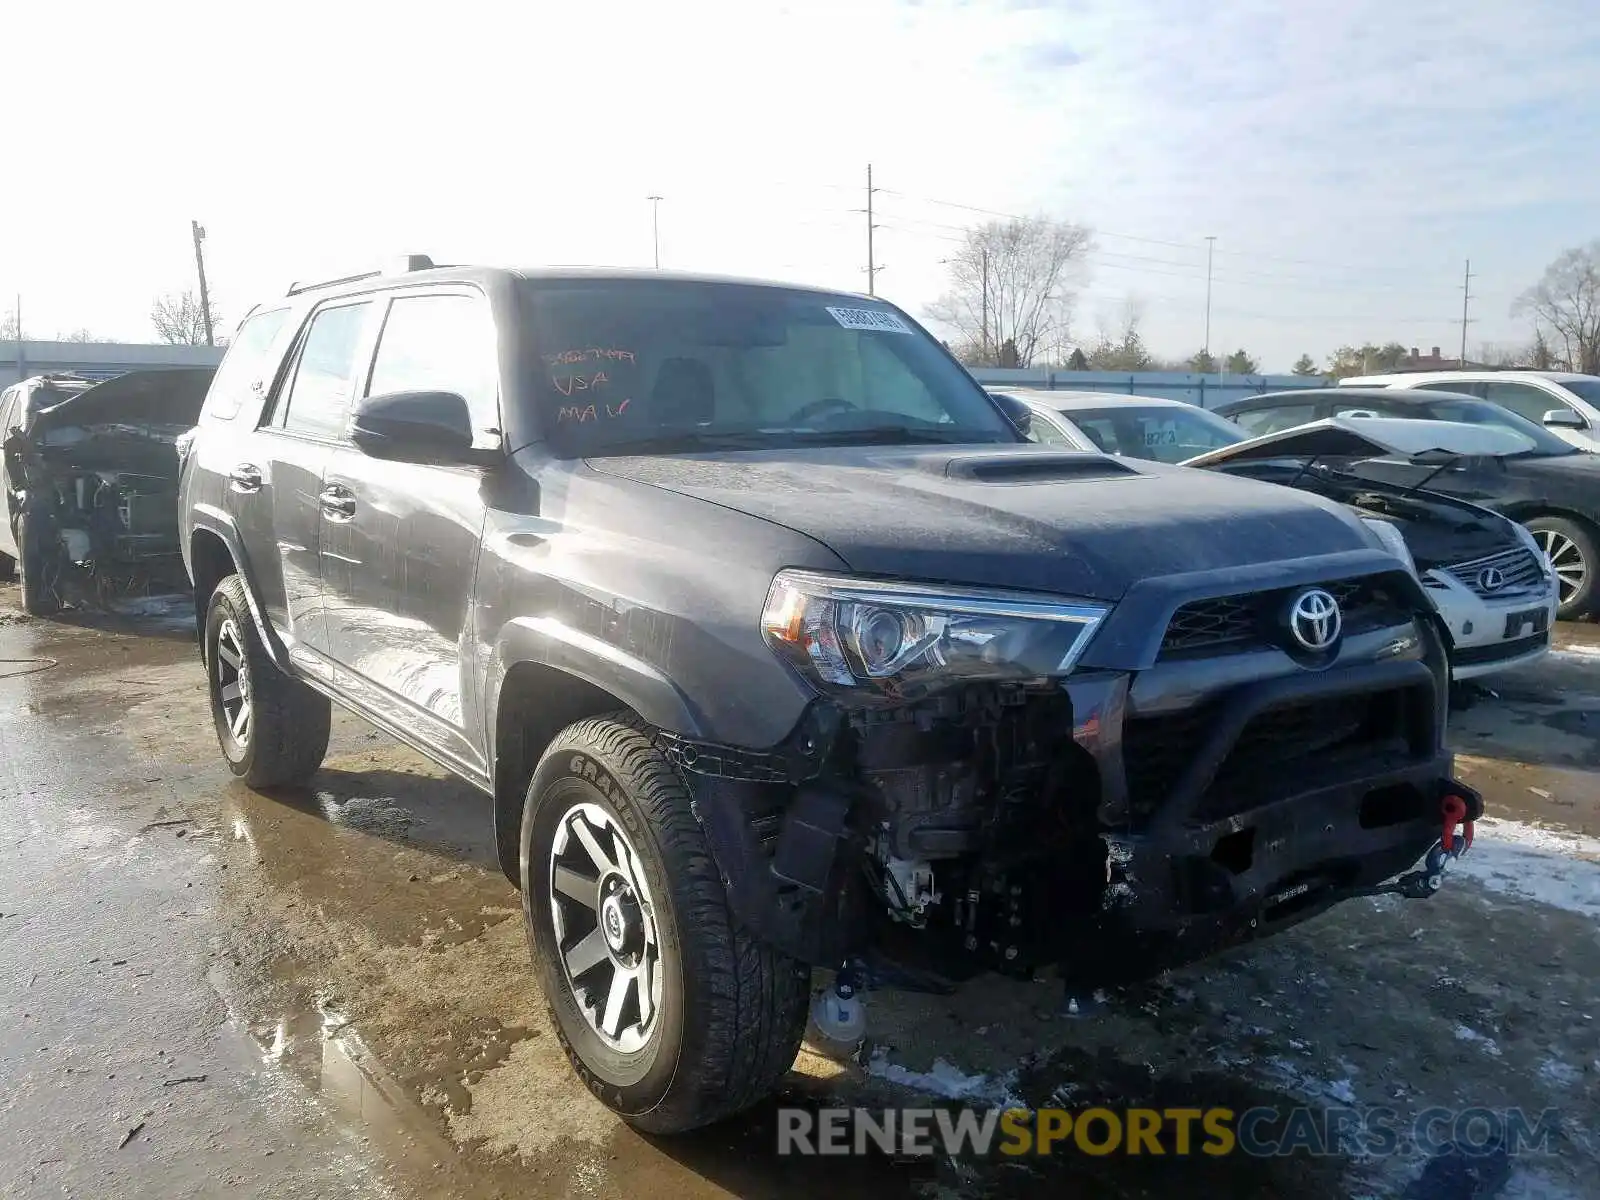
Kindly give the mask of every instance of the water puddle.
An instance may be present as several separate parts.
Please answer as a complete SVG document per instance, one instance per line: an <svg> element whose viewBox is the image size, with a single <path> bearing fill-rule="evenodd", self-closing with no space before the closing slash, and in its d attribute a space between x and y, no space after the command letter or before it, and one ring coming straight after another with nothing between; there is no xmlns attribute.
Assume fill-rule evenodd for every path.
<svg viewBox="0 0 1600 1200"><path fill-rule="evenodd" d="M264 1064L287 1074L313 1095L336 1122L365 1141L386 1162L408 1176L440 1177L459 1168L457 1148L437 1130L431 1117L384 1068L343 1014L319 1001L313 1007L249 1026L249 1033L258 1048Z"/></svg>

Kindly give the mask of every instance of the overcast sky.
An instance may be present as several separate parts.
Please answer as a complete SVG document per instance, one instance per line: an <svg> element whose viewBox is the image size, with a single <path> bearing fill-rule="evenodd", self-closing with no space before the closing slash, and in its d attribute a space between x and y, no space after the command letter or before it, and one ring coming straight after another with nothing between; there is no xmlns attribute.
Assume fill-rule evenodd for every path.
<svg viewBox="0 0 1600 1200"><path fill-rule="evenodd" d="M193 285L189 218L205 225L211 289L228 322L293 279L349 273L406 250L460 262L650 264L650 193L660 193L662 265L865 288L864 170L872 161L878 186L880 293L918 314L942 287L942 259L978 212L1046 214L1085 222L1097 233L1076 327L1083 338L1135 297L1157 353L1187 355L1203 341L1206 235L1216 235L1212 349L1250 348L1271 370L1359 339L1458 346L1463 259L1474 262L1472 346L1527 336L1508 308L1557 252L1600 235L1600 31L1590 0L1042 0L1038 2L670 0L641 3L360 4L345 2L74 4L22 1L6 6L6 129L0 191L0 311L21 292L28 337L74 330L147 341L152 297Z"/></svg>

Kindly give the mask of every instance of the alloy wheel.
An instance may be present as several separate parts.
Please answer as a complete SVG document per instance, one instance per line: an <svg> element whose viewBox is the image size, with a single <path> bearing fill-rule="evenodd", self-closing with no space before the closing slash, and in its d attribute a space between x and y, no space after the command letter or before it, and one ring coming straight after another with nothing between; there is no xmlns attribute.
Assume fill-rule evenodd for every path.
<svg viewBox="0 0 1600 1200"><path fill-rule="evenodd" d="M1548 529L1533 530L1534 536L1556 576L1560 592L1560 601L1565 604L1583 585L1587 575L1587 567L1580 549L1573 540L1554 530Z"/></svg>
<svg viewBox="0 0 1600 1200"><path fill-rule="evenodd" d="M230 618L222 623L217 636L215 665L219 701L230 734L241 750L248 746L251 729L251 681L242 635L235 621Z"/></svg>
<svg viewBox="0 0 1600 1200"><path fill-rule="evenodd" d="M567 984L592 1030L607 1045L626 1054L644 1047L656 1025L660 1010L662 979L659 942L653 905L637 853L614 817L594 803L576 803L563 815L551 844L549 883L550 910L560 962Z"/></svg>

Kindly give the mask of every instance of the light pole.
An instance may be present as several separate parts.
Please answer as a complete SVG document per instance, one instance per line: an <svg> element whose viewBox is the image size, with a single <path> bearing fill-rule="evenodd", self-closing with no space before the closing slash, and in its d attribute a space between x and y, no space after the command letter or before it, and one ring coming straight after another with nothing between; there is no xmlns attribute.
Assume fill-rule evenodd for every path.
<svg viewBox="0 0 1600 1200"><path fill-rule="evenodd" d="M1207 260L1206 295L1204 353L1206 357L1210 359L1211 313L1212 281L1212 267L1215 236L1206 236L1208 247Z"/></svg>
<svg viewBox="0 0 1600 1200"><path fill-rule="evenodd" d="M646 198L652 203L652 227L654 258L654 267L659 270L660 266L659 245L659 203L664 197L652 194Z"/></svg>

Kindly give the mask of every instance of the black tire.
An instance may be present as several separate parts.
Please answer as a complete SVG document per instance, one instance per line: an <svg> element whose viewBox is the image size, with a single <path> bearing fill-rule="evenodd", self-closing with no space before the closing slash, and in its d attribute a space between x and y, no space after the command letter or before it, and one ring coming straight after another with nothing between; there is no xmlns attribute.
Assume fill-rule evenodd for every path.
<svg viewBox="0 0 1600 1200"><path fill-rule="evenodd" d="M1559 620L1573 620L1590 615L1596 608L1596 576L1600 569L1600 554L1597 550L1595 533L1587 524L1562 517L1539 516L1524 522L1547 555L1553 556L1560 592L1560 603L1557 614ZM1581 580L1575 579L1574 568L1581 569Z"/></svg>
<svg viewBox="0 0 1600 1200"><path fill-rule="evenodd" d="M256 788L305 785L325 758L330 735L331 705L326 697L278 669L267 655L250 612L242 579L232 574L219 582L210 599L205 625L203 649L214 721L222 752L232 774ZM245 723L235 732L239 713L246 713Z"/></svg>
<svg viewBox="0 0 1600 1200"><path fill-rule="evenodd" d="M810 974L805 966L755 939L731 913L722 879L691 807L691 792L653 740L650 730L629 713L585 720L567 728L547 747L527 790L521 828L520 879L531 946L558 1036L576 1072L597 1098L641 1132L679 1133L715 1122L753 1105L770 1093L793 1064L805 1026ZM583 920L584 904L553 895L557 834L570 849L578 842L567 832L580 804L599 821L608 852L643 878L644 906L660 952L654 968L661 981L652 1026L638 1020L631 1028L641 1042L632 1048L610 1045L585 1013L579 987L588 998L614 989L615 955L577 973L582 985L572 983L564 963L583 940L582 927L601 935L606 903L594 904L588 925L567 924L566 956L554 922L558 906L564 922ZM642 1009L641 988L626 1002L637 1017ZM596 899L602 896L606 872L598 869Z"/></svg>
<svg viewBox="0 0 1600 1200"><path fill-rule="evenodd" d="M14 532L19 554L17 562L20 601L23 611L31 615L48 616L60 612L61 602L54 586L55 582L49 556L44 551L38 531L38 516L24 511L15 518Z"/></svg>

